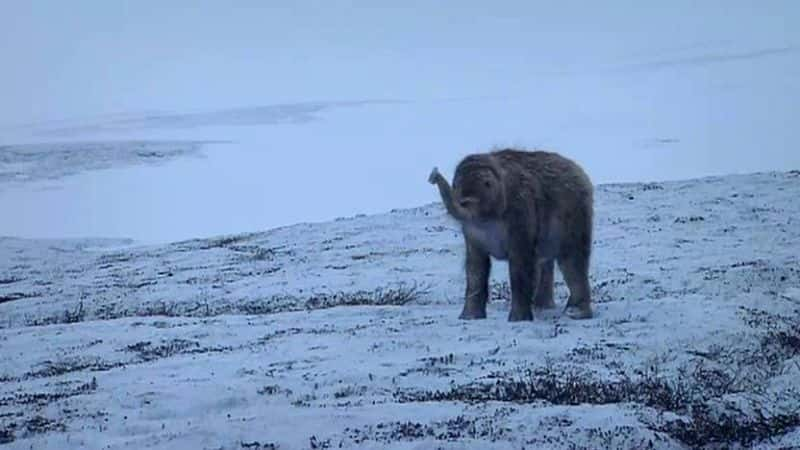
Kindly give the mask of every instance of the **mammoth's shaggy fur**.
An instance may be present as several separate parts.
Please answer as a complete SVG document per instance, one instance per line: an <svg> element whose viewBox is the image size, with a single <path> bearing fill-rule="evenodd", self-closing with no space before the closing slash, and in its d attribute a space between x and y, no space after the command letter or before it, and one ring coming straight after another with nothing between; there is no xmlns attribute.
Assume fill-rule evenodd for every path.
<svg viewBox="0 0 800 450"><path fill-rule="evenodd" d="M589 176L574 162L554 152L505 149L488 153L468 155L458 164L453 179L453 186L434 168L429 178L430 182L438 186L444 204L449 214L461 223L466 243L466 290L464 307L460 317L464 319L485 318L491 257L508 261L512 294L509 321L532 320L531 300L536 308L554 308L553 291L554 262L558 263L570 292L565 313L575 319L591 318L592 312L588 274L592 242L593 188Z"/></svg>

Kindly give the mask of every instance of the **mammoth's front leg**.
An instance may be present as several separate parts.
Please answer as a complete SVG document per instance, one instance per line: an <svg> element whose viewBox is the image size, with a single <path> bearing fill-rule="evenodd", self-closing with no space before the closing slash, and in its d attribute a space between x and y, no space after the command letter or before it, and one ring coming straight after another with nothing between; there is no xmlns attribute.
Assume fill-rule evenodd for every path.
<svg viewBox="0 0 800 450"><path fill-rule="evenodd" d="M489 255L480 248L470 243L470 239L466 237L466 286L465 301L462 313L459 317L461 319L482 319L486 318L486 307L488 299L489 289L489 279L491 267L491 261Z"/></svg>
<svg viewBox="0 0 800 450"><path fill-rule="evenodd" d="M533 317L531 305L541 271L536 269L536 256L532 250L533 246L521 241L514 242L513 239L509 251L509 270L511 289L511 307L508 319L510 321L528 321L533 320Z"/></svg>

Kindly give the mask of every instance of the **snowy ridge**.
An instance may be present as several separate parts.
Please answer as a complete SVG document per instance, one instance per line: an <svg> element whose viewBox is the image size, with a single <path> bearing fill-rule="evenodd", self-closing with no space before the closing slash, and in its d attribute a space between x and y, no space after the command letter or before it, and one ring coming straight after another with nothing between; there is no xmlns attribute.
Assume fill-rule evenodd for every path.
<svg viewBox="0 0 800 450"><path fill-rule="evenodd" d="M507 323L507 266L494 264L492 301L486 321L458 321L463 286L461 233L438 204L373 216L286 227L269 231L144 247L120 240L44 241L0 238L0 442L11 448L226 448L686 448L704 445L788 448L800 441L800 265L798 261L800 171L706 178L677 182L597 186L595 243L591 272L597 318L573 322L554 310L528 323ZM563 306L567 290L557 277L556 302Z"/></svg>

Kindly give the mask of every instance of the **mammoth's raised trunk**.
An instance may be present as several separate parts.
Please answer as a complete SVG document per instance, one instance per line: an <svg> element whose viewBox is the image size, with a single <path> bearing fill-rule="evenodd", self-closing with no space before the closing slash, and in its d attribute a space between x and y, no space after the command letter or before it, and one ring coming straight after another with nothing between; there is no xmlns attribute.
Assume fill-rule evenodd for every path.
<svg viewBox="0 0 800 450"><path fill-rule="evenodd" d="M468 210L462 206L454 197L453 191L447 180L434 168L429 178L429 182L436 185L438 188L443 202L449 214L460 221L468 221L471 215Z"/></svg>

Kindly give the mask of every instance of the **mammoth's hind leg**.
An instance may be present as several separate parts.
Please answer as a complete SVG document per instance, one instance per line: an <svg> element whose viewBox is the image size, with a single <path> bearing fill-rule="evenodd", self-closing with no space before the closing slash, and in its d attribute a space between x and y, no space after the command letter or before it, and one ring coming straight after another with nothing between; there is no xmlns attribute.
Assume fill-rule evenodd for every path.
<svg viewBox="0 0 800 450"><path fill-rule="evenodd" d="M511 307L508 318L509 321L528 321L533 320L531 304L539 279L540 271L536 270L535 256L526 250L531 247L518 244L512 247L509 256L509 275L511 287Z"/></svg>
<svg viewBox="0 0 800 450"><path fill-rule="evenodd" d="M534 308L539 309L550 309L555 307L554 298L554 271L555 261L552 259L548 259L537 264L537 270L540 270L539 281L534 299Z"/></svg>
<svg viewBox="0 0 800 450"><path fill-rule="evenodd" d="M461 319L482 319L486 318L486 307L488 299L489 287L489 279L491 267L491 261L488 253L471 243L469 239L466 239L466 285L465 300L462 312L459 317Z"/></svg>
<svg viewBox="0 0 800 450"><path fill-rule="evenodd" d="M592 317L593 313L591 303L591 294L588 276L589 262L589 256L588 252L579 250L575 251L573 251L558 258L559 267L562 272L570 293L565 312L570 317L574 319L587 319Z"/></svg>

